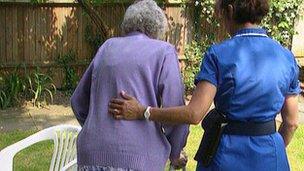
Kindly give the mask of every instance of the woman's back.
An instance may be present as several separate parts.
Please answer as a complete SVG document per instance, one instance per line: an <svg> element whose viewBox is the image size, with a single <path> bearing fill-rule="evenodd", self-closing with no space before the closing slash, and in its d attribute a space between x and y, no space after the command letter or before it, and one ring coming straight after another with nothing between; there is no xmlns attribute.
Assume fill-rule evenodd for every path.
<svg viewBox="0 0 304 171"><path fill-rule="evenodd" d="M215 102L218 108L226 113L230 119L244 121L268 121L275 118L282 108L286 95L298 90L289 89L290 85L297 80L293 80L297 70L296 62L291 52L280 45L280 44L268 37L263 29L243 29L237 33L234 37L218 45L212 46L208 53L211 54L204 59L215 63L217 72L217 78L218 90L216 95ZM212 62L209 67L213 67Z"/></svg>
<svg viewBox="0 0 304 171"><path fill-rule="evenodd" d="M175 48L168 43L150 38L143 33L135 32L124 37L112 38L105 42L100 48L76 90L72 98L72 106L79 121L82 117L86 117L82 130L79 135L77 144L79 165L108 166L123 168L131 168L137 170L143 170L148 169L157 171L163 169L169 157L171 147L174 152L179 154L187 137L188 131L188 126L182 124L177 131L170 130L167 135L168 139L163 132L160 124L155 122L149 122L145 120L132 122L126 121L116 121L108 112L108 102L114 97L118 97L120 92L123 90L131 94L140 100L143 104L156 107L162 104L165 106L169 104L173 106L183 105L183 85L181 81L177 58ZM82 84L86 84L91 87L88 93L90 99L89 104L88 114L81 116L78 111L82 111L82 108L77 109L79 101L87 99L82 95L80 95ZM91 77L91 80L85 81L87 77ZM175 137L170 141L170 136ZM164 85L170 88L163 88Z"/></svg>
<svg viewBox="0 0 304 171"><path fill-rule="evenodd" d="M286 49L266 35L266 31L262 29L242 29L232 38L218 45L212 46L207 53L204 60L204 67L198 77L206 78L218 87L215 99L215 104L217 108L225 113L230 120L243 121L265 122L274 119L277 114L281 111L286 95L298 92L296 72L297 74L297 67L293 55ZM275 134L262 136L241 136L224 134L221 141L217 154L210 169L234 170L252 170L264 168L264 170L288 170L289 166L285 152L285 146L282 138L280 134L276 133Z"/></svg>
<svg viewBox="0 0 304 171"><path fill-rule="evenodd" d="M111 170L141 170L158 171L164 169L169 156L172 164L176 166L188 135L188 125L166 125L155 122L148 121L148 117L144 120L131 122L122 120L115 120L108 111L109 106L109 102L112 98L119 97L120 91L125 91L136 97L146 106L163 107L184 105L184 93L180 70L179 69L177 55L174 46L160 40L165 36L167 20L163 10L152 0L135 1L127 8L121 26L121 32L123 36L109 39L100 47L95 57L86 71L78 85L71 99L71 105L75 115L79 122L83 126L82 130L78 136L77 147L78 165L80 170L93 170L100 167L105 167ZM113 111L117 113L123 109Z"/></svg>

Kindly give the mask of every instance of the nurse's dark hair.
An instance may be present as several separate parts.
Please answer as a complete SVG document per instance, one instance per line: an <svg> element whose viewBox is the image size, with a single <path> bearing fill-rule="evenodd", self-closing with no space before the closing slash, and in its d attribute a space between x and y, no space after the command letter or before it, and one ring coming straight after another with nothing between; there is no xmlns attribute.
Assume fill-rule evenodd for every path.
<svg viewBox="0 0 304 171"><path fill-rule="evenodd" d="M268 0L219 0L220 6L218 6L222 9L227 10L229 5L232 5L234 8L234 19L237 23L242 24L247 22L256 23L260 23L265 16L266 16L269 11L269 4Z"/></svg>

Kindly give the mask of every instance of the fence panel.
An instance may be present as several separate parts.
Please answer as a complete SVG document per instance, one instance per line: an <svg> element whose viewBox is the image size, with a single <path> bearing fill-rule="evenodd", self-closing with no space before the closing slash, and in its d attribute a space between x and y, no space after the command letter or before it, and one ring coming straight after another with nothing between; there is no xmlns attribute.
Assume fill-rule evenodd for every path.
<svg viewBox="0 0 304 171"><path fill-rule="evenodd" d="M73 64L80 75L94 55L94 49L86 40L87 29L91 29L88 31L96 30L90 19L78 4L72 3L52 3L36 4L7 2L0 4L0 70L11 70L20 64L24 64L30 70L38 67L44 70L52 70L54 75L57 86L60 86L63 76L62 71L57 65L56 60L58 57L66 54L70 51L74 51L76 59ZM169 31L166 37L167 41L175 45L181 57L184 52L184 48L186 44L192 41L193 35L193 20L194 6L190 5L186 7L181 7L175 4L168 4L163 7L169 21ZM102 4L96 8L98 12L103 18L106 24L109 26L111 34L114 36L120 35L120 25L123 19L124 14L128 4L118 4L112 3L110 4Z"/></svg>

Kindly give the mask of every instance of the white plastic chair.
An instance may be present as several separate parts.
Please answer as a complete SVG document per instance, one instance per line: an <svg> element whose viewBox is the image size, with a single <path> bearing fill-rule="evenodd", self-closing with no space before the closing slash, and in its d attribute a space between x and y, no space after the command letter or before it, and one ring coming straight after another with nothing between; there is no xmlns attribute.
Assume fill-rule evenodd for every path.
<svg viewBox="0 0 304 171"><path fill-rule="evenodd" d="M60 125L51 127L38 132L12 145L7 147L0 152L0 171L13 171L13 159L16 154L20 151L38 142L49 140L54 140L54 150L52 158L50 167L49 171L57 171L61 170L61 171L73 168L77 171L77 168L75 169L77 163L76 156L76 140L77 136L81 129L82 128L78 126L64 125Z"/></svg>

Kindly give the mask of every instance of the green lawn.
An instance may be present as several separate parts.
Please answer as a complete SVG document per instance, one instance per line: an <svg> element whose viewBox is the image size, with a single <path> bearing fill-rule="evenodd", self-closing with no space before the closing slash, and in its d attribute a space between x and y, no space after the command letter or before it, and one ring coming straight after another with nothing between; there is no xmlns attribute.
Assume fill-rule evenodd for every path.
<svg viewBox="0 0 304 171"><path fill-rule="evenodd" d="M49 170L49 168L52 156L53 150L53 145L52 141L45 141L36 144L25 149L20 152L15 156L14 161L14 170L23 171L30 171L28 170L34 171ZM35 133L37 131L13 131L15 132L5 133L0 133L0 149L1 149Z"/></svg>
<svg viewBox="0 0 304 171"><path fill-rule="evenodd" d="M292 171L299 171L304 169L304 125L301 125L296 132L296 133L292 141L289 145L287 150L288 156ZM188 162L187 169L191 171L196 169L196 163L193 159L201 139L202 133L202 129L198 126L191 126L191 132L189 136L186 148L186 151L189 156L191 160Z"/></svg>
<svg viewBox="0 0 304 171"><path fill-rule="evenodd" d="M49 140L45 142L39 143L35 145L28 148L17 154L14 161L14 166L15 164L14 170L20 170L25 171L29 170L34 171L47 170L49 169L50 161L52 154L52 144ZM304 166L304 144L303 146L304 138L304 124L298 129L292 142L289 146L287 152L288 150L288 155L292 170L296 171L303 170ZM194 156L201 138L202 134L201 128L198 126L191 126L191 131L186 148L186 151L189 156L189 162L187 166L187 170L195 170L196 163L193 159ZM0 133L0 150L7 146L20 140L36 132L34 131L16 131L8 133Z"/></svg>

